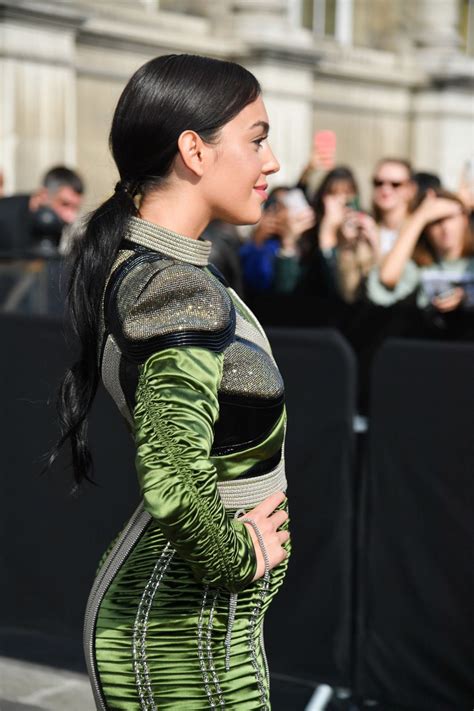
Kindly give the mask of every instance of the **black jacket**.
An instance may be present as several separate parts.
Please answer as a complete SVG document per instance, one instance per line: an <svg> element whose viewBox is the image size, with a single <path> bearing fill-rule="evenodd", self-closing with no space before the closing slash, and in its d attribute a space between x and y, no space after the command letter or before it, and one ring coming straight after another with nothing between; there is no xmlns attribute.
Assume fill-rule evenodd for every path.
<svg viewBox="0 0 474 711"><path fill-rule="evenodd" d="M33 225L32 214L29 209L29 205L30 195L16 195L0 199L0 252L20 251L32 245L34 241L33 232Z"/></svg>

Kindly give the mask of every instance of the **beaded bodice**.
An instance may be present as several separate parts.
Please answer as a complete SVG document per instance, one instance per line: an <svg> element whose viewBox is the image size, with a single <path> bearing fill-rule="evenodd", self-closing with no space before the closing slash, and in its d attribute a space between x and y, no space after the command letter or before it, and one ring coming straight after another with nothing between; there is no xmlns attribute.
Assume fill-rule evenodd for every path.
<svg viewBox="0 0 474 711"><path fill-rule="evenodd" d="M101 366L103 381L127 421L131 423L139 368L153 353L166 348L202 347L222 355L222 374L218 391L220 415L215 428L213 455L222 456L254 446L267 437L282 415L284 406L284 391L282 379L273 358L266 335L249 309L209 262L211 243L183 236L149 222L133 217L111 273L104 299L104 334Z"/></svg>

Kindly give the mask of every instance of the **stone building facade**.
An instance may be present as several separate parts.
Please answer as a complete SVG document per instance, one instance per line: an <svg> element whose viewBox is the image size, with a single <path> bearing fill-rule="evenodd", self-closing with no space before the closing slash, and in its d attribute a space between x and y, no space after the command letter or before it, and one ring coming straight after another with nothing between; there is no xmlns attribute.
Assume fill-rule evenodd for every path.
<svg viewBox="0 0 474 711"><path fill-rule="evenodd" d="M126 80L140 64L159 54L181 51L237 60L254 72L261 82L272 126L270 141L283 166L277 182L293 182L306 162L314 130L330 128L337 132L337 161L353 166L367 198L369 180L375 161L384 155L409 157L419 169L438 172L448 186L456 188L464 162L474 153L474 59L469 53L469 37L461 38L461 25L472 38L472 0L0 0L0 170L4 172L5 193L33 189L44 169L59 162L78 167L88 183L87 203L90 207L108 195L116 178L106 144L113 108Z"/></svg>

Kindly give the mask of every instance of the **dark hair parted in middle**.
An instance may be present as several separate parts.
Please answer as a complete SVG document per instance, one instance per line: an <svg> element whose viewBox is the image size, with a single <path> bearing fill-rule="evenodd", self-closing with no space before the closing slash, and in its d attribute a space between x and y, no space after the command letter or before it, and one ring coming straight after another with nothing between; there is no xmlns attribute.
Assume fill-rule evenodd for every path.
<svg viewBox="0 0 474 711"><path fill-rule="evenodd" d="M235 63L194 55L168 55L153 59L138 69L124 88L114 114L110 135L110 148L120 175L120 180L113 195L90 215L84 237L77 242L68 295L71 322L80 342L80 358L66 374L59 391L58 410L62 435L50 458L52 464L61 446L70 439L74 474L77 482L88 476L92 463L87 441L87 419L99 382L98 362L100 309L106 281L127 228L129 217L138 213L133 197L160 186L170 171L178 150L178 138L184 130L194 130L206 143L216 142L221 128L235 117L249 104L256 100L261 92L259 83L249 71Z"/></svg>

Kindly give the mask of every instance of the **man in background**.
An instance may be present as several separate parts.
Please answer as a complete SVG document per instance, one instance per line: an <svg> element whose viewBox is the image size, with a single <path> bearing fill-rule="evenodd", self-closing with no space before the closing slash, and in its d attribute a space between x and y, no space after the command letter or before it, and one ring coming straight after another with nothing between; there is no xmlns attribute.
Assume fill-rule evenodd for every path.
<svg viewBox="0 0 474 711"><path fill-rule="evenodd" d="M50 248L57 248L64 227L76 221L83 200L84 186L82 181L77 173L63 166L57 166L49 170L45 175L39 188L33 194L20 194L0 199L0 252L24 252L37 250L46 242Z"/></svg>

